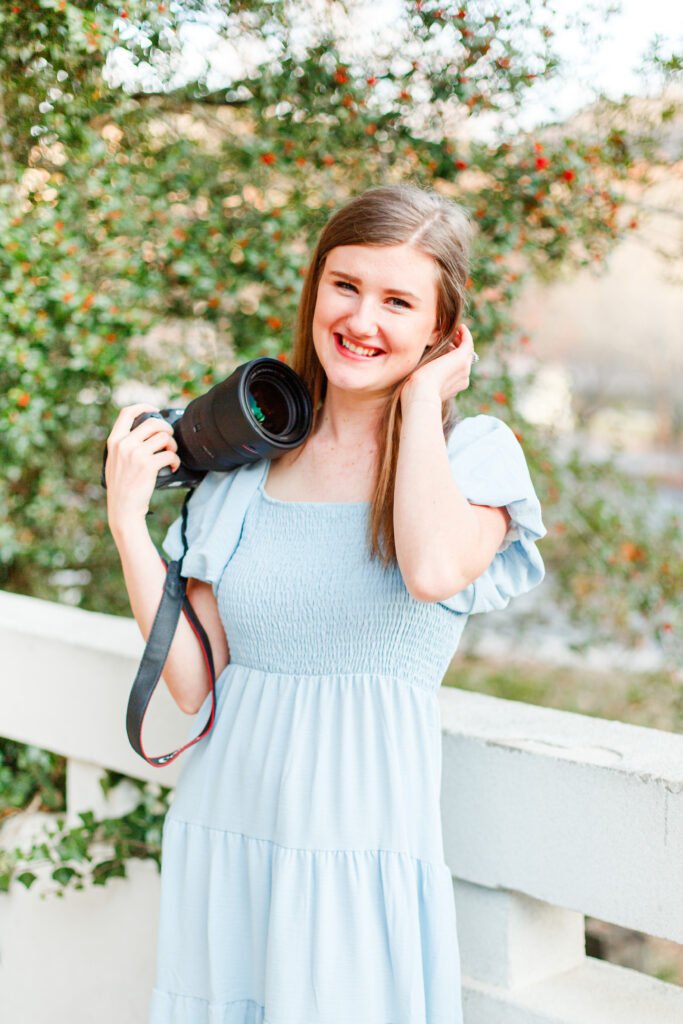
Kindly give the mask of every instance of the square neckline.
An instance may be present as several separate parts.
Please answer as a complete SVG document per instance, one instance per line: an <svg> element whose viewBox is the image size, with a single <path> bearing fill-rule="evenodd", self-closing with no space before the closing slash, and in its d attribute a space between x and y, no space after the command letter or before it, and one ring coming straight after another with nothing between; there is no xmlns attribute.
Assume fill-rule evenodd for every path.
<svg viewBox="0 0 683 1024"><path fill-rule="evenodd" d="M269 474L272 460L266 460L266 468L259 483L258 490L266 501L279 505L302 506L333 507L343 506L356 507L366 507L370 505L370 501L340 501L336 502L326 501L302 501L286 500L275 498L266 491L265 487Z"/></svg>

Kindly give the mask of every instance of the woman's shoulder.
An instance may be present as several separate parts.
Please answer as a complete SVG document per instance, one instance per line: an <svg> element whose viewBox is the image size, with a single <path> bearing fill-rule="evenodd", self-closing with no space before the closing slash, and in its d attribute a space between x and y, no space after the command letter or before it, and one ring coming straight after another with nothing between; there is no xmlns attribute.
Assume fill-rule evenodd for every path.
<svg viewBox="0 0 683 1024"><path fill-rule="evenodd" d="M461 419L452 430L447 443L448 453L454 477L469 500L484 504L506 504L511 500L519 500L525 497L537 505L537 501L524 452L518 436L508 424L495 416L481 414ZM506 502L500 499L505 494Z"/></svg>
<svg viewBox="0 0 683 1024"><path fill-rule="evenodd" d="M183 575L210 582L216 581L239 539L246 510L264 475L268 464L264 459L228 472L212 472L207 474L188 501L186 534L189 547L183 563ZM170 526L163 543L164 549L171 558L180 558L184 548L182 537L182 517L178 517Z"/></svg>
<svg viewBox="0 0 683 1024"><path fill-rule="evenodd" d="M511 427L501 419L493 415L480 413L475 415L459 418L453 427L448 438L448 447L455 449L463 447L475 440L487 437L494 437L498 440L511 436L516 440L515 434Z"/></svg>

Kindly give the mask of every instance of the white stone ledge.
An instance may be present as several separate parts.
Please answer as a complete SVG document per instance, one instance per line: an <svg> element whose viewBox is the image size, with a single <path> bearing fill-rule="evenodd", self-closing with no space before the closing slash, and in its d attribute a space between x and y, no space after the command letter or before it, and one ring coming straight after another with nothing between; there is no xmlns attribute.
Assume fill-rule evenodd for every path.
<svg viewBox="0 0 683 1024"><path fill-rule="evenodd" d="M444 688L440 694L443 735L442 807L446 858L453 876L482 886L515 890L554 905L683 943L683 737L675 734Z"/></svg>
<svg viewBox="0 0 683 1024"><path fill-rule="evenodd" d="M582 965L526 988L503 990L463 976L463 1006L466 1024L680 1024L683 1019L683 989L628 969L587 957Z"/></svg>
<svg viewBox="0 0 683 1024"><path fill-rule="evenodd" d="M439 695L443 730L443 781L441 798L446 859L455 879L462 953L466 1024L682 1024L683 989L584 956L581 917L585 914L683 943L683 736L442 688ZM179 765L154 770L131 751L125 732L125 708L143 646L134 620L91 613L0 591L0 641L4 653L0 685L0 733L68 756L70 815L99 801L97 777L101 766L173 786ZM101 893L75 893L46 907L44 920L33 913L38 893L17 890L2 899L0 986L7 1002L7 977L14 976L9 1020L32 1004L30 1019L85 1024L90 1001L73 997L73 978L85 950L101 943L100 929L113 923L110 901L115 894L120 914L100 966L106 976L128 978L130 984L111 992L110 1020L143 1021L153 968L153 935L159 881L151 865L139 866L140 891L126 883ZM182 745L194 724L178 710L161 683L145 742L153 753ZM42 966L55 953L52 936L59 931L66 958L51 975ZM37 963L50 984L39 991L30 985ZM35 948L35 928L50 940ZM82 914L90 915L91 938L86 937ZM92 987L98 991L100 968L92 971ZM13 839L13 827L4 826L4 839Z"/></svg>
<svg viewBox="0 0 683 1024"><path fill-rule="evenodd" d="M0 647L4 653L0 682L0 735L136 777L174 786L179 771L178 761L159 769L150 766L130 748L124 727L128 697L144 646L135 620L81 610L29 597L0 591ZM160 681L145 723L145 749L156 755L182 746L189 735L193 720L178 710L164 684Z"/></svg>
<svg viewBox="0 0 683 1024"><path fill-rule="evenodd" d="M159 877L155 863L134 861L127 865L128 879L112 879L104 886L92 886L83 892L69 891L61 900L52 895L43 898L36 882L29 891L16 884L9 894L0 894L0 1018L4 1024L147 1024L148 1008L154 980L159 894Z"/></svg>

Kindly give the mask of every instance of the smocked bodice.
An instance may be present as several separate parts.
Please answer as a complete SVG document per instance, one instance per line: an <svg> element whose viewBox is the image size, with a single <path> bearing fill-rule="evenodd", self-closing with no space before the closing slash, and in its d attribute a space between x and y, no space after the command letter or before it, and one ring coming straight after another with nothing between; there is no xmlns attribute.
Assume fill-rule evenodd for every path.
<svg viewBox="0 0 683 1024"><path fill-rule="evenodd" d="M369 504L361 503L285 502L269 497L260 484L247 509L240 541L222 574L217 589L219 611L226 631L232 662L267 671L307 675L371 673L398 678L430 689L438 686L455 651L466 619L439 604L418 602L409 595L397 566L386 569L370 558L366 539Z"/></svg>

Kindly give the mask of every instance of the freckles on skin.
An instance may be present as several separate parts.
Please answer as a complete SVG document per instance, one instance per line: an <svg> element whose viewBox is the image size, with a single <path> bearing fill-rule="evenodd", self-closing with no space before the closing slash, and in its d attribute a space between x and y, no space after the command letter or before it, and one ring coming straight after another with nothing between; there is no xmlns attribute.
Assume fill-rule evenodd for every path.
<svg viewBox="0 0 683 1024"><path fill-rule="evenodd" d="M313 339L316 352L330 383L348 389L385 393L414 370L424 352L437 339L436 322L438 269L433 259L409 245L375 246L352 245L336 247L328 253L319 283L313 321ZM373 355L363 353L363 347L380 352ZM348 343L357 348L356 352L349 351Z"/></svg>

